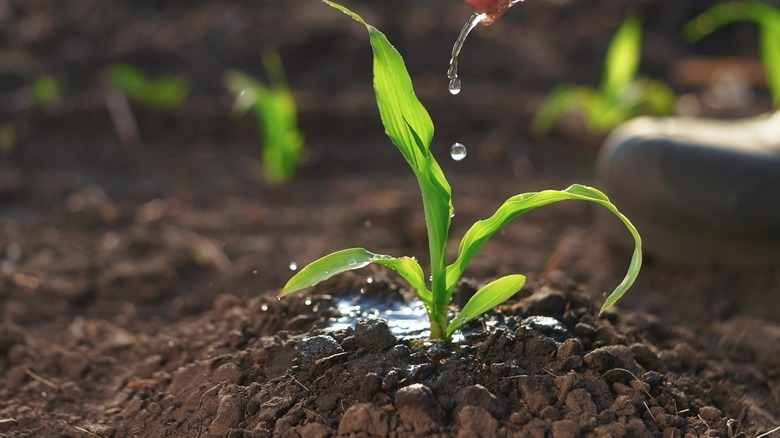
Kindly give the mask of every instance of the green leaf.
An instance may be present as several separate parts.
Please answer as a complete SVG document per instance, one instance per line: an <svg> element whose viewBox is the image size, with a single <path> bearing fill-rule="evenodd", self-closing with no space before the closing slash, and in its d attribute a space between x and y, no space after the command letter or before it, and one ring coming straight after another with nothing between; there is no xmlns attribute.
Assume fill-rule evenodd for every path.
<svg viewBox="0 0 780 438"><path fill-rule="evenodd" d="M368 265L377 258L377 255L362 248L352 248L335 252L325 256L309 264L303 268L289 280L279 295L281 297L315 285L334 276L347 271L363 268Z"/></svg>
<svg viewBox="0 0 780 438"><path fill-rule="evenodd" d="M447 300L451 297L453 289L469 263L488 239L510 221L525 213L545 205L567 200L582 200L596 203L606 208L618 217L628 229L635 241L635 248L627 274L602 307L602 312L608 308L618 300L633 283L641 266L641 239L635 227L609 200L606 195L594 188L580 185L573 185L565 190L549 190L518 195L507 200L490 218L478 221L468 230L461 241L457 260L447 267Z"/></svg>
<svg viewBox="0 0 780 438"><path fill-rule="evenodd" d="M43 75L36 78L30 86L31 93L36 103L44 105L51 103L60 98L63 87L61 82L56 77L49 75Z"/></svg>
<svg viewBox="0 0 780 438"><path fill-rule="evenodd" d="M129 94L137 93L143 88L148 81L148 79L142 70L132 65L126 64L117 64L109 67L108 74L108 78L112 85Z"/></svg>
<svg viewBox="0 0 780 438"><path fill-rule="evenodd" d="M780 30L768 26L761 28L760 35L762 60L766 74L767 85L771 94L774 107L780 109Z"/></svg>
<svg viewBox="0 0 780 438"><path fill-rule="evenodd" d="M618 100L624 89L630 85L637 73L641 56L642 25L638 17L632 14L625 19L610 43L605 63L605 69L600 90L608 101Z"/></svg>
<svg viewBox="0 0 780 438"><path fill-rule="evenodd" d="M367 23L357 14L343 6L328 0L322 0L327 4L343 12L367 28L373 52L373 79L377 103L383 125L387 134L413 168L421 172L425 171L434 129L430 116L415 95L411 79L400 54L389 42L383 33Z"/></svg>
<svg viewBox="0 0 780 438"><path fill-rule="evenodd" d="M396 258L384 255L375 254L362 248L352 248L335 252L319 259L307 265L289 280L279 295L280 298L287 295L315 285L343 272L359 269L373 263L391 269L407 281L427 307L432 303L431 296L425 285L424 275L420 266L414 259L407 257Z"/></svg>
<svg viewBox="0 0 780 438"><path fill-rule="evenodd" d="M510 275L494 281L486 285L477 291L471 298L456 317L451 321L446 330L445 339L450 339L453 333L459 329L466 323L479 316L507 300L519 291L525 283L526 277L519 275Z"/></svg>
<svg viewBox="0 0 780 438"><path fill-rule="evenodd" d="M432 299L431 292L427 289L423 272L419 264L415 259L408 257L395 258L384 256L378 256L372 263L389 268L409 283L412 288L427 307L432 304Z"/></svg>
<svg viewBox="0 0 780 438"><path fill-rule="evenodd" d="M181 77L173 76L162 76L149 83L146 92L146 98L144 103L152 107L163 108L168 108L175 107L181 104L190 93L190 89L188 85Z"/></svg>
<svg viewBox="0 0 780 438"><path fill-rule="evenodd" d="M646 113L657 115L667 115L674 112L677 99L675 94L667 83L663 81L640 78L637 83L641 90L643 101L642 106Z"/></svg>
<svg viewBox="0 0 780 438"><path fill-rule="evenodd" d="M589 89L582 87L564 85L554 88L545 99L533 120L531 126L532 132L536 135L543 135L548 133L559 119L570 111L577 109L583 109L581 104L586 94L594 94Z"/></svg>
<svg viewBox="0 0 780 438"><path fill-rule="evenodd" d="M177 106L190 94L190 87L182 77L176 76L162 76L154 80L149 79L143 71L133 65L125 64L115 64L108 68L108 78L110 83L125 93L134 100L149 107L158 108L168 108Z"/></svg>
<svg viewBox="0 0 780 438"><path fill-rule="evenodd" d="M756 23L760 28L759 38L762 61L767 77L767 84L775 107L780 107L780 9L753 1L736 1L722 3L711 7L686 24L683 32L690 41L697 41L721 27L735 22L748 21Z"/></svg>

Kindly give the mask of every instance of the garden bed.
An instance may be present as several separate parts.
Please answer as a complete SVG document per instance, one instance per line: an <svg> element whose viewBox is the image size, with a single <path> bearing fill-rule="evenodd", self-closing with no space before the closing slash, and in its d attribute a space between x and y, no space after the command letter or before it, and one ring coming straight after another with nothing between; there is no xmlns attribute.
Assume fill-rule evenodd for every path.
<svg viewBox="0 0 780 438"><path fill-rule="evenodd" d="M387 436L757 436L780 426L780 317L780 272L775 268L688 268L647 261L634 288L604 317L595 316L604 294L624 275L628 256L613 252L595 231L597 218L586 204L572 203L529 214L492 241L469 269L459 294L498 276L521 272L530 279L515 299L467 327L465 337L449 345L427 344L391 334L383 323L371 318L331 331L339 300L363 295L386 301L413 302L409 291L387 272L368 268L327 282L310 293L276 300L294 262L301 265L335 249L358 245L389 253L423 256L428 248L418 191L402 159L382 133L370 87L370 51L362 29L315 1L229 5L207 1L149 9L127 1L113 6L82 0L63 12L57 2L24 3L3 13L5 41L2 122L12 123L19 139L0 151L0 436ZM526 127L545 92L561 81L594 82L601 65L603 50L624 10L605 0L596 7L527 2L470 38L461 60L462 95L451 97L445 87L448 53L468 10L458 2L440 0L387 6L371 2L360 10L395 41L437 126L434 154L445 158L455 140L467 145L470 154L461 162L439 159L453 186L454 238L513 194L590 182L593 150L566 140L530 138ZM311 153L307 164L289 186L270 187L261 179L255 126L229 117L230 98L220 85L223 68L238 67L259 74L260 41L281 51ZM163 112L134 105L143 144L123 144L105 107L101 70L116 60L133 62L153 72L190 72L194 93L182 107ZM653 73L694 51L670 35L673 27L703 7L694 1L648 6L648 67ZM69 90L58 103L43 107L16 107L11 95L29 79L47 71L66 76ZM766 110L761 99L747 112ZM553 25L574 35L551 34Z"/></svg>

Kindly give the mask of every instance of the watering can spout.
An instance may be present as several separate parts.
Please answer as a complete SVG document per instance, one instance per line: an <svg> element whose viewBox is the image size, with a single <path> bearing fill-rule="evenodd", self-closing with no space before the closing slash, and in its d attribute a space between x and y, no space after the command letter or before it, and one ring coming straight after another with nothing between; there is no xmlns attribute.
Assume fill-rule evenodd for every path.
<svg viewBox="0 0 780 438"><path fill-rule="evenodd" d="M480 22L485 25L489 25L490 24L502 15L511 7L515 4L525 0L464 0L472 9L475 13L483 16Z"/></svg>

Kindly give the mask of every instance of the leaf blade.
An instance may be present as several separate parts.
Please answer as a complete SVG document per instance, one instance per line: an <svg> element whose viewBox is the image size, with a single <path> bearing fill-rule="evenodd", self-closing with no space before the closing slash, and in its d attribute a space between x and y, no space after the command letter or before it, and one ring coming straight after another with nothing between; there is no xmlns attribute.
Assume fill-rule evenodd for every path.
<svg viewBox="0 0 780 438"><path fill-rule="evenodd" d="M372 264L376 264L391 269L408 282L417 293L420 298L427 306L432 302L430 293L425 286L424 275L420 266L414 259L407 257L398 258L373 253L362 248L349 248L329 254L305 266L288 281L278 296L279 298L315 285L332 277L345 272L362 268Z"/></svg>
<svg viewBox="0 0 780 438"><path fill-rule="evenodd" d="M635 247L627 274L618 286L607 299L601 310L603 312L618 300L634 282L641 266L642 254L641 249L642 243L638 232L628 218L618 211L605 194L594 188L575 184L564 190L550 190L522 194L512 197L499 207L491 217L477 222L466 232L461 241L456 261L447 267L447 290L449 299L458 280L462 275L467 265L488 239L510 221L525 213L546 205L567 200L579 200L592 202L601 205L617 216L626 227L634 239Z"/></svg>
<svg viewBox="0 0 780 438"><path fill-rule="evenodd" d="M522 275L516 274L503 277L492 282L479 289L471 298L456 317L451 321L447 328L445 338L449 339L455 331L461 328L464 324L488 311L494 307L504 302L519 291L525 283L526 277Z"/></svg>
<svg viewBox="0 0 780 438"><path fill-rule="evenodd" d="M601 90L606 100L611 101L618 100L623 91L631 84L637 73L641 56L642 25L637 15L631 14L623 21L611 42L607 53Z"/></svg>

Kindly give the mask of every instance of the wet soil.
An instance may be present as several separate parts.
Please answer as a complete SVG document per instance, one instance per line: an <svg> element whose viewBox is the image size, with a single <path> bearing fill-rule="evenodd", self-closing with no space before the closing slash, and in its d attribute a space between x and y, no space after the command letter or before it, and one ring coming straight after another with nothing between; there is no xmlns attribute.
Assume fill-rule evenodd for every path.
<svg viewBox="0 0 780 438"><path fill-rule="evenodd" d="M331 251L356 245L392 255L415 255L424 262L427 245L419 194L406 164L382 134L370 87L370 53L363 29L314 1L224 3L211 1L147 3L79 0L65 4L56 1L0 2L0 124L14 127L16 141L0 140L0 437L168 436L172 437L483 436L576 437L580 436L755 437L780 427L780 271L775 267L745 268L668 266L649 256L637 284L611 313L597 317L598 304L624 274L629 256L613 251L597 232L598 216L586 205L572 203L534 212L511 224L478 255L459 288L459 303L479 284L509 273L525 273L530 281L517 297L466 328L463 338L445 346L396 335L368 308L363 318L333 330L340 300L364 296L387 302L414 302L407 287L382 270L368 269L336 278L307 293L279 301L274 297L291 274L290 262L301 265ZM526 127L544 94L561 81L597 84L604 47L628 5L615 1L557 5L542 1L522 3L491 27L475 31L461 57L462 94L448 95L445 75L451 44L469 12L455 0L400 1L368 2L357 9L386 32L405 57L418 91L437 127L434 149L454 189L453 247L472 221L489 215L507 197L522 192L589 182L597 138L563 129L550 138L531 138ZM264 183L259 165L256 126L230 116L230 96L220 87L223 69L236 66L262 77L258 59L265 46L280 49L310 149L309 160L292 183L276 188ZM159 111L131 103L141 142L124 143L106 106L105 66L117 61L132 62L153 73L176 72L189 76L194 93L180 108ZM753 54L751 28L738 27L703 46L683 43L676 29L707 2L680 1L673 4L647 1L646 72L663 77L678 60L701 55ZM43 73L65 78L67 90L57 103L34 105L25 96L24 86ZM446 157L454 141L468 145L469 157L457 164ZM733 112L766 111L766 97L759 89L751 106ZM705 93L682 87L677 92Z"/></svg>

